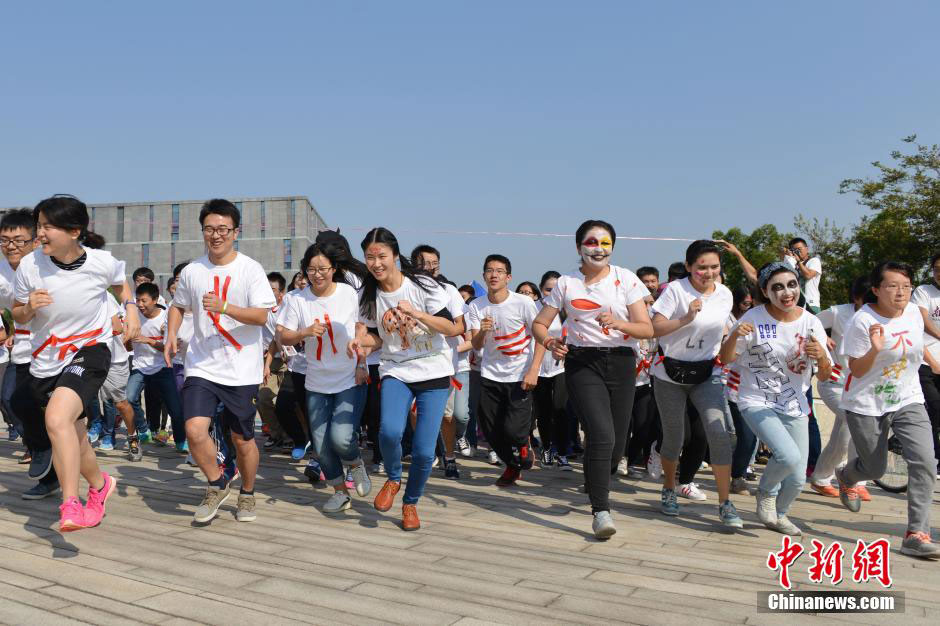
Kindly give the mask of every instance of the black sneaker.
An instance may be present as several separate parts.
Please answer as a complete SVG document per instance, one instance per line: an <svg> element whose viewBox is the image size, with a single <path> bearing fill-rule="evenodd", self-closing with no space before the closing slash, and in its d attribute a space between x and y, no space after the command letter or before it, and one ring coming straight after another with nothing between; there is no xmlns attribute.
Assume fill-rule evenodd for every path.
<svg viewBox="0 0 940 626"><path fill-rule="evenodd" d="M553 465L554 455L551 449L542 449L540 456L540 463L542 467L550 467Z"/></svg>
<svg viewBox="0 0 940 626"><path fill-rule="evenodd" d="M60 491L60 486L58 481L49 483L39 482L33 487L21 494L21 498L25 500L37 500L46 498Z"/></svg>
<svg viewBox="0 0 940 626"><path fill-rule="evenodd" d="M33 451L32 458L29 468L28 473L29 478L38 480L46 476L52 468L52 451L51 447L49 449L40 451Z"/></svg>
<svg viewBox="0 0 940 626"><path fill-rule="evenodd" d="M444 470L445 478L455 480L459 479L460 475L456 460L457 459L445 459Z"/></svg>
<svg viewBox="0 0 940 626"><path fill-rule="evenodd" d="M139 445L138 441L135 437L134 439L129 439L128 442L127 458L133 462L138 462L142 460L142 452Z"/></svg>
<svg viewBox="0 0 940 626"><path fill-rule="evenodd" d="M532 469L534 462L534 456L532 450L527 444L519 448L518 452L518 456L521 469L526 470Z"/></svg>
<svg viewBox="0 0 940 626"><path fill-rule="evenodd" d="M304 469L304 474L312 485L317 486L321 481L321 466L317 461L311 460Z"/></svg>

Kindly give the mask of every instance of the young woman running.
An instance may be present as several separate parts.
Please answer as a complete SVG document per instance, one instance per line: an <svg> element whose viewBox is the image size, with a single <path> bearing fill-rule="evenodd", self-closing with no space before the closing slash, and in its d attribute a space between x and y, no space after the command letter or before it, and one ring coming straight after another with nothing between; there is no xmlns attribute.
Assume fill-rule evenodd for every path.
<svg viewBox="0 0 940 626"><path fill-rule="evenodd" d="M279 315L277 330L280 343L289 345L305 342L307 371L305 379L307 410L311 438L325 478L335 491L322 509L328 513L337 513L352 507L345 481L344 466L350 468L357 494L361 497L368 495L372 486L359 452L358 433L366 391L367 374L363 357L357 357L354 345L359 306L357 290L347 283L344 274L346 270L339 257L325 246L314 244L306 250L301 266L309 279L309 286L286 301Z"/></svg>
<svg viewBox="0 0 940 626"><path fill-rule="evenodd" d="M662 424L661 460L663 468L662 513L675 517L679 512L676 490L676 471L685 433L687 402L691 401L697 411L708 441L711 463L719 496L719 519L723 525L733 528L743 528L743 523L729 497L730 484L731 440L726 426L724 389L719 372L715 374L715 362L732 308L732 293L716 280L720 273L720 248L711 240L694 241L687 249L685 263L690 276L671 282L653 306L653 325L664 358L652 369L656 380L654 391Z"/></svg>
<svg viewBox="0 0 940 626"><path fill-rule="evenodd" d="M407 258L401 256L397 239L388 229L377 227L368 233L361 243L369 273L365 278L360 298L360 318L368 332L361 331L354 347L381 349L381 422L379 439L388 479L375 499L374 506L379 511L389 511L401 486L402 466L401 443L412 402L416 404L417 416L414 429L411 464L403 502L402 528L410 532L421 527L416 508L430 474L439 432L454 370L452 360L445 347L445 337L460 334L449 310L450 298L433 278L415 272Z"/></svg>
<svg viewBox="0 0 940 626"><path fill-rule="evenodd" d="M593 515L592 527L596 538L606 539L617 532L610 513L609 494L610 477L616 469L625 447L635 391L636 361L634 343L636 339L652 338L653 330L644 300L649 291L632 271L609 264L617 236L613 226L602 220L587 220L576 230L575 238L580 260L580 269L560 277L533 323L533 333L538 341L558 359L565 359L565 373L568 392L585 432L584 475ZM567 315L568 334L566 343L550 334L551 324L562 309Z"/></svg>
<svg viewBox="0 0 940 626"><path fill-rule="evenodd" d="M124 338L127 342L137 336L140 325L132 293L125 279L125 265L107 252L83 247L82 242L95 235L88 231L89 216L86 205L73 196L54 196L40 202L33 211L42 252L24 257L17 271L14 292L13 318L20 324L31 322L33 356L27 380L36 407L46 406L45 421L53 451L53 461L62 489L62 504L60 508L60 531L65 532L99 525L104 515L106 502L115 489L116 480L100 470L86 434L84 417L106 377L112 360L109 345L113 333L107 303L107 290L114 287L125 304ZM89 482L89 489L84 508L78 498L79 474Z"/></svg>
<svg viewBox="0 0 940 626"><path fill-rule="evenodd" d="M886 469L889 428L900 441L908 472L908 525L900 550L903 554L931 559L940 558L940 548L931 541L930 512L936 475L936 461L931 440L932 429L925 407L918 371L922 360L936 372L940 367L930 352L924 349L924 320L916 304L910 303L913 271L909 265L889 261L879 264L871 273L871 288L875 301L865 305L854 315L845 331L841 350L848 360L850 375L846 381L840 405L846 412L846 419L858 456L837 472L842 504L851 512L859 512L861 503L855 484L860 481L879 478Z"/></svg>
<svg viewBox="0 0 940 626"><path fill-rule="evenodd" d="M799 535L803 532L785 516L805 483L808 452L808 405L806 390L810 386L814 360L819 380L826 380L831 374L831 360L825 345L825 331L817 318L797 305L801 293L796 270L782 262L773 262L762 267L758 274L758 284L764 305L753 308L743 315L721 347L720 358L723 363L736 362L741 379L737 403L743 417L754 433L772 449L773 455L765 469L757 490L757 516L766 527L788 535Z"/></svg>

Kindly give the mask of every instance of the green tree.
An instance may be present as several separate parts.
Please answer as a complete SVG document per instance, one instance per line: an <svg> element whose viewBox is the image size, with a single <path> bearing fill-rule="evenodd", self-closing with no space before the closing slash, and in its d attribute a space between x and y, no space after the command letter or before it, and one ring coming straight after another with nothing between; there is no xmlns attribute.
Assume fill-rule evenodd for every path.
<svg viewBox="0 0 940 626"><path fill-rule="evenodd" d="M857 193L859 203L877 212L870 216L864 216L853 232L861 264L868 267L887 259L905 261L926 274L926 264L931 254L940 251L940 148L936 144L929 146L918 143L914 134L901 140L912 147L912 151L907 153L897 150L891 152L892 166L876 161L871 164L878 170L878 178L859 178L842 180L839 193Z"/></svg>
<svg viewBox="0 0 940 626"><path fill-rule="evenodd" d="M757 228L749 234L744 233L739 227L733 227L726 231L715 230L712 235L713 239L719 239L727 241L735 245L749 262L758 270L766 263L775 260L779 260L781 248L794 236L790 233L780 233L773 224L766 224ZM725 252L721 262L727 278L727 286L732 289L747 283L744 273L735 257Z"/></svg>

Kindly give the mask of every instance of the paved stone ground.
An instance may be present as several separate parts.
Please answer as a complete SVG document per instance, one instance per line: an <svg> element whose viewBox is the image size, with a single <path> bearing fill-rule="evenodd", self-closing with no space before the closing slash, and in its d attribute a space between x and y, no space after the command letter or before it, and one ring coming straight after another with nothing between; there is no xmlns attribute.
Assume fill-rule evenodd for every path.
<svg viewBox="0 0 940 626"><path fill-rule="evenodd" d="M756 613L757 590L777 590L775 576L764 564L769 550L779 549L781 537L757 524L752 497L734 496L747 525L743 532L728 534L717 525L714 486L707 471L701 477L710 497L706 503L682 502L682 516L672 520L659 514L659 487L650 480L616 482L611 499L619 533L603 544L592 538L586 497L578 491L581 474L533 469L514 490L499 491L492 484L500 471L477 460L462 462L463 480L451 483L436 470L419 508L423 529L411 534L397 528L399 508L382 515L360 498L343 517L330 518L319 511L329 491L312 488L289 457L264 454L258 491L258 521L240 524L234 520L234 502L208 527L193 526L192 514L205 488L193 469L170 449L147 446L143 463L125 462L122 451L99 453L99 461L121 481L101 528L62 535L55 531L58 501L25 502L18 495L31 484L17 460L20 445L0 442L0 620L4 623L182 624L303 623L331 624L626 623L647 624L790 623L798 621L849 621L857 623L940 623L940 564L908 559L896 551L905 520L905 500L872 487L874 501L852 516L835 501L805 491L791 515L805 530L804 546L815 536L828 543L839 539L847 548L846 573L854 540L891 536L894 589L906 592L906 615L781 616ZM806 556L791 572L799 589L809 589ZM875 582L861 586L843 583L842 588L880 589Z"/></svg>

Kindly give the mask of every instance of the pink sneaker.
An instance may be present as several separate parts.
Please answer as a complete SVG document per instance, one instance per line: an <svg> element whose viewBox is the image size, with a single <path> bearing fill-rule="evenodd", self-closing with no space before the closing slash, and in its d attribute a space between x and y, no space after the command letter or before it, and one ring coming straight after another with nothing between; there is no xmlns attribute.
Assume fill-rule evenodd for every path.
<svg viewBox="0 0 940 626"><path fill-rule="evenodd" d="M79 500L73 497L60 505L60 532L69 532L87 528L88 526L85 519L85 510Z"/></svg>
<svg viewBox="0 0 940 626"><path fill-rule="evenodd" d="M113 492L116 486L116 480L106 473L102 472L104 483L103 487L99 490L89 487L85 509L85 520L88 527L98 526L105 514L105 505L107 500Z"/></svg>

